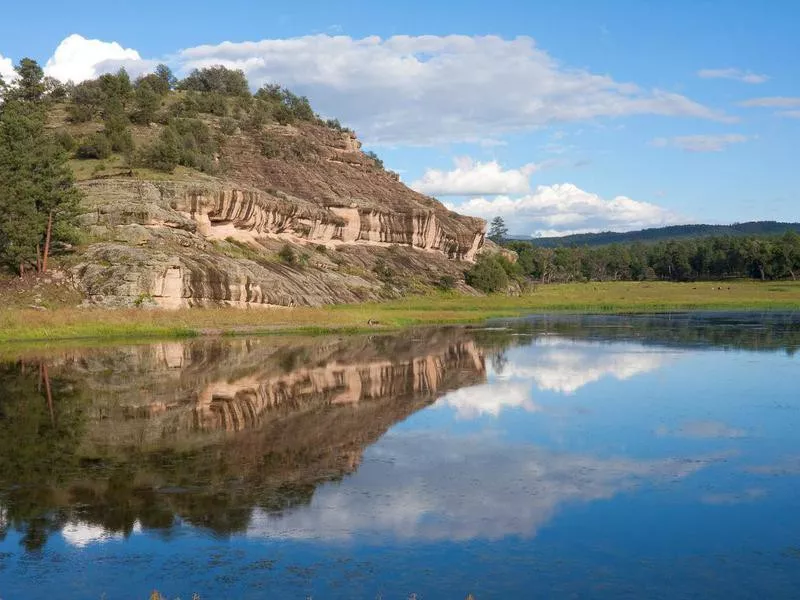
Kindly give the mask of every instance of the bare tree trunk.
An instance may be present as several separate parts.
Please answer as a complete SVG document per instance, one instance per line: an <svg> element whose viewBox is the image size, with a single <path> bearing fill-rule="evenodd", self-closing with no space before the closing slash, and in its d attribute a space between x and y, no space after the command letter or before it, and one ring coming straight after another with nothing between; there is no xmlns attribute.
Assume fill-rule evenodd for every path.
<svg viewBox="0 0 800 600"><path fill-rule="evenodd" d="M44 381L45 387L48 406L50 414L51 422L54 426L55 422L53 404L50 382L47 366L44 364L42 364L42 370Z"/></svg>
<svg viewBox="0 0 800 600"><path fill-rule="evenodd" d="M20 262L19 271L20 275L20 279L24 277L24 263L22 262Z"/></svg>
<svg viewBox="0 0 800 600"><path fill-rule="evenodd" d="M50 211L48 219L48 223L47 228L46 235L44 252L42 264L42 272L47 272L47 265L50 248L51 234L52 229L53 213L54 212Z"/></svg>
<svg viewBox="0 0 800 600"><path fill-rule="evenodd" d="M42 272L42 268L41 251L40 244L41 243L37 242L37 272Z"/></svg>

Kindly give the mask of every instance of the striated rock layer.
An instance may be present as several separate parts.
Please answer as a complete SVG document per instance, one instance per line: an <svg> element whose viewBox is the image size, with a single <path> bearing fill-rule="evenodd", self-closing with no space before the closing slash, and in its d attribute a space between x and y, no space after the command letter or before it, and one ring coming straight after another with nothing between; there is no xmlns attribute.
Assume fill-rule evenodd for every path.
<svg viewBox="0 0 800 600"><path fill-rule="evenodd" d="M91 302L109 305L153 304L170 308L201 305L266 306L315 305L380 299L404 294L409 281L431 286L447 275L467 291L462 272L484 243L485 221L450 212L440 202L407 189L394 175L377 168L351 136L312 124L300 128L275 126L270 134L283 152L278 158L264 158L247 135L229 139L224 159L226 179L196 174L185 180L157 181L122 176L81 182L85 197L82 223L93 242L73 272ZM296 262L279 259L278 252L286 243L296 252ZM302 141L302 152L291 149Z"/></svg>

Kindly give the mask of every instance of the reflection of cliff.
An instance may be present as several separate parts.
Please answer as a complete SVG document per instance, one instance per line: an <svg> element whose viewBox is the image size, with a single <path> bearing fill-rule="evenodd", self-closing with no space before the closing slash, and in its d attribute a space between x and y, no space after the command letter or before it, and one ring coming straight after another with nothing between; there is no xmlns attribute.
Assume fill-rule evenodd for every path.
<svg viewBox="0 0 800 600"><path fill-rule="evenodd" d="M270 421L323 406L355 405L386 399L419 406L446 391L483 380L485 371L482 356L463 331L450 330L391 336L302 340L266 338L209 340L141 346L87 353L62 360L61 370L79 378L91 399L89 444L104 447L132 446L141 449L184 442L202 443L211 436L256 428Z"/></svg>
<svg viewBox="0 0 800 600"><path fill-rule="evenodd" d="M302 340L268 338L254 339L204 340L62 354L48 363L60 390L66 386L83 399L80 412L79 435L71 437L70 446L57 448L63 465L57 472L24 464L4 465L9 459L0 455L0 510L6 525L26 532L26 542L32 549L46 540L48 531L96 526L108 532L130 533L135 527L170 528L176 517L221 533L246 529L253 508L273 511L309 501L318 483L340 478L356 470L366 447L374 443L393 425L435 400L446 391L485 381L484 358L465 331L454 329L390 336ZM25 419L23 401L16 412L8 410L21 380L28 381L30 372L11 367L0 378L0 411ZM47 464L48 452L24 452L24 447L41 448L45 442L27 430L25 438L15 439L16 424L8 422L6 443L21 449L16 455ZM23 472L33 473L27 487L15 487ZM56 396L55 424L64 417ZM25 387L37 394L33 378ZM40 398L24 400L46 406Z"/></svg>

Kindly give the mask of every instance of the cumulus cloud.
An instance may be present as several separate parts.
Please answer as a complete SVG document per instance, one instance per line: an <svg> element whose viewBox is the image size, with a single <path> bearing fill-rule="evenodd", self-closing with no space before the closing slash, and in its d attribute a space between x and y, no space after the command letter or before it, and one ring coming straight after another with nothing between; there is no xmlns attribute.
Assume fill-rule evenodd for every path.
<svg viewBox="0 0 800 600"><path fill-rule="evenodd" d="M486 435L466 437L448 436L432 433L388 434L368 452L358 472L340 483L323 485L317 488L311 503L278 515L257 511L248 530L249 536L298 539L347 540L354 536L429 541L441 540L498 539L512 534L530 538L565 505L605 499L640 487L687 477L711 463L714 459L687 460L683 459L639 460L618 457L600 458L587 455L552 452L533 445L506 443Z"/></svg>
<svg viewBox="0 0 800 600"><path fill-rule="evenodd" d="M437 402L437 406L454 408L459 419L472 419L487 415L498 417L503 410L520 408L528 412L535 412L540 410L531 399L532 387L530 383L524 382L499 382L494 384L482 385L460 389L448 394Z"/></svg>
<svg viewBox="0 0 800 600"><path fill-rule="evenodd" d="M744 142L748 140L748 136L737 134L723 134L721 135L698 135L680 136L669 138L656 138L650 143L656 147L676 147L689 152L720 152L730 145Z"/></svg>
<svg viewBox="0 0 800 600"><path fill-rule="evenodd" d="M0 76L4 81L8 82L15 78L16 74L14 70L14 65L12 60L0 54Z"/></svg>
<svg viewBox="0 0 800 600"><path fill-rule="evenodd" d="M95 78L104 73L113 72L124 66L134 76L149 69L153 65L153 61L143 61L137 50L122 47L119 43L85 38L77 34L72 34L63 40L56 49L53 55L47 62L44 68L46 74L62 81L80 82L89 79Z"/></svg>
<svg viewBox="0 0 800 600"><path fill-rule="evenodd" d="M124 538L123 534L116 532L110 532L100 526L78 521L71 521L62 528L61 534L65 541L72 546L82 548L92 544L103 543L114 540L120 540ZM133 527L133 533L139 533L141 530L141 526L137 520Z"/></svg>
<svg viewBox="0 0 800 600"><path fill-rule="evenodd" d="M537 404L533 399L538 391L548 391L570 396L587 385L609 378L622 381L659 369L669 360L674 359L677 355L634 345L620 344L612 348L606 345L587 342L576 342L553 337L536 340L531 346L516 351L506 358L502 370L497 372L493 382L461 389L447 394L437 401L437 406L454 409L459 419L473 419L484 416L498 417L503 411L521 409L527 412L551 412L551 408Z"/></svg>
<svg viewBox="0 0 800 600"><path fill-rule="evenodd" d="M540 169L541 165L529 163L517 169L504 170L497 161L479 162L467 157L455 158L455 168L450 171L427 169L422 178L411 183L410 187L424 194L441 196L454 195L480 195L523 194L530 191L530 175Z"/></svg>
<svg viewBox="0 0 800 600"><path fill-rule="evenodd" d="M622 196L607 200L594 193L585 191L570 183L538 186L533 193L516 198L503 194L492 199L481 197L473 198L458 205L448 205L460 212L489 219L495 216L513 217L513 232L518 233L526 229L536 235L551 233L563 234L569 231L580 231L589 232L609 230L623 231L681 223L686 219L660 206Z"/></svg>
<svg viewBox="0 0 800 600"><path fill-rule="evenodd" d="M725 68L721 69L703 69L698 71L697 75L702 78L713 79L728 79L750 84L760 84L769 80L769 76L735 68Z"/></svg>
<svg viewBox="0 0 800 600"><path fill-rule="evenodd" d="M619 345L612 348L602 345L584 342L573 342L556 338L539 339L531 349L530 359L524 362L512 361L504 367L503 377L532 381L539 390L551 391L567 395L573 394L586 385L608 378L612 378L623 381L644 373L655 371L675 356L659 351L633 345Z"/></svg>
<svg viewBox="0 0 800 600"><path fill-rule="evenodd" d="M243 70L255 86L276 81L310 97L315 106L325 114L336 116L352 126L370 143L403 143L426 144L451 141L477 141L493 138L505 132L528 130L547 124L609 117L648 114L730 121L731 117L678 94L657 89L647 90L630 83L619 83L610 77L563 66L536 45L529 36L508 40L493 36L396 36L384 39L374 36L358 39L345 36L314 35L305 37L198 46L181 51L177 58L184 70L218 64Z"/></svg>

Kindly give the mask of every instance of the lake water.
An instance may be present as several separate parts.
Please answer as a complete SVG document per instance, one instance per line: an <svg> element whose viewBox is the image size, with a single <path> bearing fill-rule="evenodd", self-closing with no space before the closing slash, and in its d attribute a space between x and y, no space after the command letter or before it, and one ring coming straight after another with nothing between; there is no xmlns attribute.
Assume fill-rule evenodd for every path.
<svg viewBox="0 0 800 600"><path fill-rule="evenodd" d="M708 314L638 317L542 317L492 323L488 327L423 329L389 335L313 338L272 337L209 339L145 344L2 350L0 368L0 599L39 598L144 599L156 588L167 598L399 598L637 598L798 598L800 590L800 315Z"/></svg>

